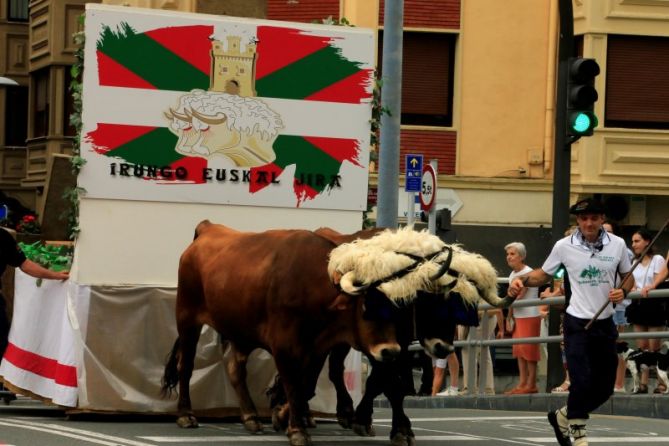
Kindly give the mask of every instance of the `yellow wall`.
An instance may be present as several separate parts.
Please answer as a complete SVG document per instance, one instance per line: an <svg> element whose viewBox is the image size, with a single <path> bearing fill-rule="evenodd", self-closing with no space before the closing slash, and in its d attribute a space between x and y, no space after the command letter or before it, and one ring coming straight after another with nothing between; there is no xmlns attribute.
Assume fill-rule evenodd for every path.
<svg viewBox="0 0 669 446"><path fill-rule="evenodd" d="M551 38L551 1L521 0L468 0L462 2L462 29L458 52L460 70L457 76L456 96L459 100L459 133L456 173L463 176L544 178L543 160L545 149L552 150L552 143L545 135L553 130L545 126L546 114L552 111L552 85L549 93L548 79L553 79L551 62L556 56L549 53ZM530 150L535 157L537 164L530 167L528 160ZM519 172L522 167L526 173Z"/></svg>

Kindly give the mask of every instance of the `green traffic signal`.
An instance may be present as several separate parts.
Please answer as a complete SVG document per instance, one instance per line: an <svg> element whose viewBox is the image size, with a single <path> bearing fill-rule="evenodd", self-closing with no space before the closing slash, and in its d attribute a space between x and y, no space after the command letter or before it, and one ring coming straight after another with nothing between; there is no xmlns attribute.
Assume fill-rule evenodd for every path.
<svg viewBox="0 0 669 446"><path fill-rule="evenodd" d="M598 99L598 93L595 87L595 78L600 72L599 64L593 59L576 57L569 59L567 87L567 122L566 130L567 136L572 137L591 136L598 124L598 120L594 113L594 104Z"/></svg>
<svg viewBox="0 0 669 446"><path fill-rule="evenodd" d="M598 124L597 118L594 113L586 112L575 112L570 115L569 120L569 127L572 132L577 135L586 135L591 134L594 129Z"/></svg>

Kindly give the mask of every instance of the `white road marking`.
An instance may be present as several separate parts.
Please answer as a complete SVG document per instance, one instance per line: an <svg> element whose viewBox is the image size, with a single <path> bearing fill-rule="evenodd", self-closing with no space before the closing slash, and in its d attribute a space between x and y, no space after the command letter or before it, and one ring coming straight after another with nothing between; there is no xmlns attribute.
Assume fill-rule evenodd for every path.
<svg viewBox="0 0 669 446"><path fill-rule="evenodd" d="M108 435L86 430L66 427L60 425L39 423L26 421L22 419L8 418L7 421L0 421L0 425L11 427L45 432L55 435L73 438L92 443L107 446L155 446L150 444L137 441L130 439Z"/></svg>
<svg viewBox="0 0 669 446"><path fill-rule="evenodd" d="M275 435L271 436L265 435L254 435L252 436L222 436L200 437L178 437L156 436L144 436L138 438L159 443L185 443L189 444L198 443L229 442L235 443L240 442L279 442L286 443L288 438L284 435ZM388 436L365 437L353 436L341 436L313 435L312 440L317 443L322 442L344 442L360 444L371 442L378 442L389 443ZM455 435L441 435L439 436L416 436L416 442L427 441L481 441L479 437Z"/></svg>
<svg viewBox="0 0 669 446"><path fill-rule="evenodd" d="M493 421L516 420L533 420L537 419L546 420L546 415L540 416L499 416L477 417L442 417L438 418L428 417L424 418L416 417L410 417L412 422L433 421ZM384 423L388 423L392 422L392 419L374 419L374 422Z"/></svg>
<svg viewBox="0 0 669 446"><path fill-rule="evenodd" d="M588 443L662 443L669 444L669 437L596 437L588 436ZM556 441L555 437L526 437L517 439L539 443L550 443L554 444Z"/></svg>
<svg viewBox="0 0 669 446"><path fill-rule="evenodd" d="M461 433L442 430L437 430L433 429L423 428L412 426L412 431L418 431L438 433L445 434L466 436L472 440L485 441L489 440L504 443L516 444L525 445L530 445L534 446L536 443L529 443L525 441L502 438L493 437ZM376 424L376 426L381 426L391 428L391 425L382 425Z"/></svg>

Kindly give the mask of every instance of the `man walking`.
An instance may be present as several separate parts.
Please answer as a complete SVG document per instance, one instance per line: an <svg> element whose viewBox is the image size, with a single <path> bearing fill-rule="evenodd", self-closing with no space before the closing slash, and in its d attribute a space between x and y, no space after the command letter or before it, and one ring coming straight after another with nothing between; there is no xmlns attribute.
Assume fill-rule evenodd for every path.
<svg viewBox="0 0 669 446"><path fill-rule="evenodd" d="M616 341L618 334L612 317L614 312L613 305L608 305L589 329L584 328L606 302L621 303L634 284L631 278L615 289L617 274L624 275L630 271L631 267L624 240L603 230L602 226L605 219L603 206L599 201L589 198L578 202L570 208L570 213L576 215L578 230L557 242L542 267L513 280L509 288L509 295L516 296L524 287L536 287L549 282L556 271L564 264L572 291L564 319L564 343L571 383L567 406L547 414L560 446L572 446L570 436L574 438L574 446L587 446L586 422L590 413L606 401L613 392L617 362Z"/></svg>

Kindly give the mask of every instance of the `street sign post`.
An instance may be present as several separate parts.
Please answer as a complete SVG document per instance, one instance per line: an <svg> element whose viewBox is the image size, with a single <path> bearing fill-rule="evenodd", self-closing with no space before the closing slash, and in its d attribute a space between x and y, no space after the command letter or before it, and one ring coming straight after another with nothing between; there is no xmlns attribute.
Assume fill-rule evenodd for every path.
<svg viewBox="0 0 669 446"><path fill-rule="evenodd" d="M434 168L429 164L424 166L421 178L421 186L419 194L421 205L421 209L426 212L430 211L435 201L436 195L436 174Z"/></svg>
<svg viewBox="0 0 669 446"><path fill-rule="evenodd" d="M421 180L423 168L423 155L407 154L405 157L405 192L420 192L421 188Z"/></svg>

